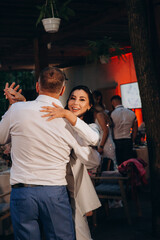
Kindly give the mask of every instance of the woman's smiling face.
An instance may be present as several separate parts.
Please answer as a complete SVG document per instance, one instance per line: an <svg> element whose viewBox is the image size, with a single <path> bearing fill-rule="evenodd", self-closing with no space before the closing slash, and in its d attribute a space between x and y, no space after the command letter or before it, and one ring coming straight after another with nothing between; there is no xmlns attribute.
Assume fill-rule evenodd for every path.
<svg viewBox="0 0 160 240"><path fill-rule="evenodd" d="M85 91L81 89L76 89L78 90L73 91L69 99L68 104L68 109L77 116L81 118L82 120L83 118L83 116L85 112L91 108L90 103L89 105L89 100L88 95Z"/></svg>

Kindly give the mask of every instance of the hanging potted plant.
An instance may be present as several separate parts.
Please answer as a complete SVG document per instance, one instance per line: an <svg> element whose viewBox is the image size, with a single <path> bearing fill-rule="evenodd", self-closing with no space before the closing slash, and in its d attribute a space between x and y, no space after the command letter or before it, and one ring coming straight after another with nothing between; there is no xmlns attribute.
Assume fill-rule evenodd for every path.
<svg viewBox="0 0 160 240"><path fill-rule="evenodd" d="M123 49L119 47L118 43L113 42L110 37L105 36L103 39L93 41L87 40L89 51L90 52L88 56L87 55L87 60L97 62L95 63L99 62L103 64L106 63L108 63L111 57L116 56L120 59L121 57L124 61L124 55L123 57L124 51Z"/></svg>
<svg viewBox="0 0 160 240"><path fill-rule="evenodd" d="M40 13L37 21L36 24L37 25L42 21L45 31L50 33L54 33L58 31L61 20L61 18L66 20L70 20L69 19L70 16L74 16L74 12L70 7L69 9L68 4L72 1L70 0L65 1L55 0L45 0L45 3L42 5L36 7L39 9Z"/></svg>

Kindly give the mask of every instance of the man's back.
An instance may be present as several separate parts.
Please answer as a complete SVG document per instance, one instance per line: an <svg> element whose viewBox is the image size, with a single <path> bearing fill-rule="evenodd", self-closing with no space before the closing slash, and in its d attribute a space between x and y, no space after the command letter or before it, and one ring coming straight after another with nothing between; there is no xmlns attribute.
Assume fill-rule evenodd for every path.
<svg viewBox="0 0 160 240"><path fill-rule="evenodd" d="M112 113L111 112L111 117L113 121L113 130L114 140L116 148L116 156L118 165L127 160L133 157L133 142L135 138L137 130L137 121L134 112L128 109L123 107L120 95L116 95L111 98L111 102L114 109Z"/></svg>
<svg viewBox="0 0 160 240"><path fill-rule="evenodd" d="M46 118L42 118L40 111L41 106L47 105L54 101L55 103L60 105L60 101L45 95L41 95L34 101L14 104L7 114L10 114L9 119L11 123L8 130L10 130L12 145L12 151L11 153L12 157L11 180L11 184L15 184L21 182L29 184L48 185L66 185L65 174L66 176L66 165L70 158L70 153L72 148L78 151L78 145L76 139L72 136L75 136L74 131L71 127L65 120L61 118L50 121L46 121Z"/></svg>
<svg viewBox="0 0 160 240"><path fill-rule="evenodd" d="M118 105L120 106L116 107L114 111L112 112L111 117L113 121L114 125L113 132L114 130L114 139L131 138L131 129L133 125L133 123L136 117L135 116L134 112L126 108L125 109L122 105Z"/></svg>
<svg viewBox="0 0 160 240"><path fill-rule="evenodd" d="M14 231L14 236L15 240L21 239L25 240L32 239L41 240L41 226L42 224L46 239L53 239L74 240L75 238L71 209L66 188L66 166L72 149L74 149L75 153L82 161L88 159L89 152L89 148L84 146L84 150L76 140L76 136L71 126L63 119L55 119L49 122L42 118L40 110L42 106L52 106L52 101L61 106L58 98L64 93L65 87L65 77L62 71L57 68L49 67L40 72L39 80L36 84L36 89L39 97L34 101L23 103L15 103L6 113L2 118L0 125L0 144L4 144L11 141L11 156L12 160L11 175L11 181L12 189L10 203L11 214ZM12 94L6 93L11 105L14 102ZM61 224L63 220L63 225Z"/></svg>

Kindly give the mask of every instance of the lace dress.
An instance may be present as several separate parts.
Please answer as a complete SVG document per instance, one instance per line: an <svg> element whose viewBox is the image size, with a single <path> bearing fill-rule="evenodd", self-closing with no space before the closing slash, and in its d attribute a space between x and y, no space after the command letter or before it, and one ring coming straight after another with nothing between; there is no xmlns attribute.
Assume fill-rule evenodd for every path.
<svg viewBox="0 0 160 240"><path fill-rule="evenodd" d="M112 136L110 127L108 125L108 131L109 129L108 136L108 137L104 146L103 151L102 157L106 157L112 160L114 165L114 170L118 169L117 168L116 155L115 150L115 146ZM99 123L97 119L96 118L95 123L99 126L100 130L100 143L102 138L103 132Z"/></svg>

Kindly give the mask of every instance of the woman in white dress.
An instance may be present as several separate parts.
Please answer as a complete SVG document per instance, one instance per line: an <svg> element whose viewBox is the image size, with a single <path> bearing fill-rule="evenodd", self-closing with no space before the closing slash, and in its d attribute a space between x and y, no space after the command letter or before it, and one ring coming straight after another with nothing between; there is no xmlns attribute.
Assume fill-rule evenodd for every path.
<svg viewBox="0 0 160 240"><path fill-rule="evenodd" d="M94 115L95 123L98 124L98 125L100 129L100 141L98 147L98 151L102 156L103 160L105 158L111 159L113 162L113 169L116 170L117 168L116 156L115 151L115 145L112 136L112 123L110 118L108 114L103 103L102 95L100 91L97 90L93 92L94 102Z"/></svg>

